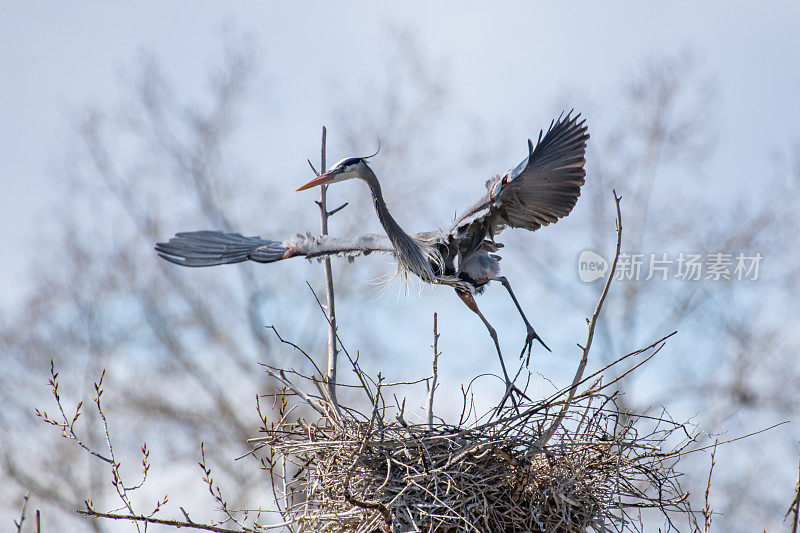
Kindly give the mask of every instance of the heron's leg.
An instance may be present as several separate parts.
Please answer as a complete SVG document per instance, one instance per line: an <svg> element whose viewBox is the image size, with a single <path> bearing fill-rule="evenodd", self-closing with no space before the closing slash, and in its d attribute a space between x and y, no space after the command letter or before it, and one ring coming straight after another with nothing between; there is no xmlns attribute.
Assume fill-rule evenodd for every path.
<svg viewBox="0 0 800 533"><path fill-rule="evenodd" d="M507 289L527 328L527 334L526 341L520 355L520 360L525 356L527 350L526 367L529 363L533 340L538 340L544 348L551 352L550 348L548 347L535 331L526 317L512 289L509 280L504 276L499 276L494 279L500 282Z"/></svg>
<svg viewBox="0 0 800 533"><path fill-rule="evenodd" d="M530 399L520 390L516 387L510 379L506 369L500 348L498 338L495 330L481 312L478 307L472 294L468 292L456 290L457 294L461 299L472 311L478 315L486 327L495 345L500 361L506 384L506 392L497 410L501 410L507 398L510 398L515 409L519 411L517 402L512 393L516 393L522 398Z"/></svg>

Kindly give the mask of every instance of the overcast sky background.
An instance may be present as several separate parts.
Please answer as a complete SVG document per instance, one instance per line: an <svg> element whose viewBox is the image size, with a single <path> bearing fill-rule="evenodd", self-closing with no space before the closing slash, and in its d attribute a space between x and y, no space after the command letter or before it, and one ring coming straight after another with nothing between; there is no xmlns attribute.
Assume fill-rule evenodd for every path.
<svg viewBox="0 0 800 533"><path fill-rule="evenodd" d="M309 222L297 230L318 229L312 194L289 196L310 175L305 160L318 154L320 125L337 121L337 94L356 93L386 70L383 64L396 42L389 35L393 27L409 31L427 56L442 63L449 77L449 116L480 116L485 122L484 136L513 139L515 143L490 169L503 172L525 155L524 139L538 133L521 127L546 127L557 101L582 109L605 98L639 71L644 58L689 49L715 86L714 129L718 135L715 150L699 176L679 176L684 184L706 190L709 206L720 205L732 191L758 193L763 176L775 173L774 158L788 155L800 142L797 94L800 83L800 3L787 1L758 6L723 2L617 3L573 2L569 4L517 3L350 2L346 3L144 2L130 3L4 3L0 29L4 46L0 47L0 148L0 226L4 240L3 266L0 270L0 313L12 314L29 286L27 269L35 259L51 212L61 206L66 153L70 148L72 117L88 107L113 108L130 89L126 79L141 52L152 53L181 94L202 99L207 66L218 58L225 26L254 35L262 75L254 87L265 95L250 112L238 150L245 158L286 177L286 198L297 198L298 216ZM584 309L569 317L543 317L533 322L559 355L574 346L573 330L585 336ZM449 353L463 353L457 321L475 319L465 314L439 316ZM438 164L463 156L465 133L448 122L442 132L453 137L451 153L443 154ZM448 294L403 306L427 321ZM467 200L478 195L489 168L475 170ZM447 198L438 222L445 223L464 202ZM353 154L341 153L341 138L331 131L329 161ZM265 235L271 225L266 205L264 219L241 231ZM409 353L429 353L429 338L419 335ZM485 297L487 310L494 305L510 308L503 296ZM370 301L380 292L370 286L354 305ZM345 202L358 185L350 184L335 192ZM602 119L589 117L590 133L603 129ZM336 301L344 316L350 304L343 298ZM568 324L556 339L554 321ZM363 139L365 151L374 149L376 139ZM482 327L476 322L466 322L472 333ZM371 212L364 215L373 225L379 230ZM431 228L409 226L410 233Z"/></svg>
<svg viewBox="0 0 800 533"><path fill-rule="evenodd" d="M226 23L255 34L269 90L264 106L282 105L273 111L276 123L253 133L251 154L262 152L272 134L297 139L297 153L280 155L301 162L315 151L319 126L330 118L329 86L337 84L346 90L380 67L389 26L412 30L431 57L444 58L452 81L452 105L495 118L498 123L521 114L544 117L562 89L577 87L591 96L615 89L615 83L650 54L690 48L718 83L717 116L721 136L705 180L755 189L769 154L787 149L797 142L800 33L800 6L792 1L735 7L727 2L652 4L629 2L614 9L592 2L570 3L569 7L546 4L512 3L490 8L474 2L389 4L366 2L331 5L325 2L264 4L197 2L88 3L82 4L6 3L0 27L6 45L0 48L0 106L3 119L0 123L0 218L6 251L0 276L0 309L9 310L25 290L25 269L43 218L59 199L55 187L71 112L81 105L109 105L121 96L120 73L141 50L154 53L177 83L196 83L205 63L219 53L220 36ZM304 176L287 176L292 185ZM498 171L514 163L500 161Z"/></svg>

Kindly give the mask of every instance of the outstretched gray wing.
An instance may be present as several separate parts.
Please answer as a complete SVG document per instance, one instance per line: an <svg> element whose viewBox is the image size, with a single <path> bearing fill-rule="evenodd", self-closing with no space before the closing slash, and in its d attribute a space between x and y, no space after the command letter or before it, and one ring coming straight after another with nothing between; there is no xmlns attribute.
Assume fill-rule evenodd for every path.
<svg viewBox="0 0 800 533"><path fill-rule="evenodd" d="M155 248L159 256L171 262L182 266L197 267L236 263L248 260L264 263L269 263L296 256L311 258L335 255L344 255L351 257L358 255L367 255L373 252L392 253L394 250L388 237L370 234L347 238L315 237L310 234L299 234L286 241L267 240L256 236L250 237L235 233L225 233L217 231L196 231L179 233L165 243L157 243Z"/></svg>
<svg viewBox="0 0 800 533"><path fill-rule="evenodd" d="M266 240L256 236L252 237L244 236L238 233L225 233L217 231L195 231L178 233L166 243L157 243L155 249L160 257L178 265L194 267L211 266L240 262L249 260L266 263L280 260L289 248L279 241Z"/></svg>
<svg viewBox="0 0 800 533"><path fill-rule="evenodd" d="M585 152L588 135L585 121L578 121L580 114L571 119L571 114L553 121L544 137L541 131L536 146L529 140L529 155L514 168L502 175L488 180L486 193L457 219L451 230L452 235L463 238L470 234L485 236L491 238L506 226L524 228L533 231L569 214L576 202L585 179Z"/></svg>

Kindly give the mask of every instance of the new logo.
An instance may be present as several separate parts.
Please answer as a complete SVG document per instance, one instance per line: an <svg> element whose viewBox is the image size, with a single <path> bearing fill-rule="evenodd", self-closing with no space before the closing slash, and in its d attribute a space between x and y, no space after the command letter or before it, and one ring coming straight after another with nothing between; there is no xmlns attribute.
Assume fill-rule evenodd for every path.
<svg viewBox="0 0 800 533"><path fill-rule="evenodd" d="M604 276L609 267L608 262L600 255L592 251L585 250L580 253L578 260L578 273L582 282L591 282Z"/></svg>

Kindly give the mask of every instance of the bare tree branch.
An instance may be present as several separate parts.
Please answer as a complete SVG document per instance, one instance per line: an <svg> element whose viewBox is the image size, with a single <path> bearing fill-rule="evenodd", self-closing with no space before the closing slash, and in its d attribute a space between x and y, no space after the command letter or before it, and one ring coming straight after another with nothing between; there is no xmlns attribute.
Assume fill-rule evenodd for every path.
<svg viewBox="0 0 800 533"><path fill-rule="evenodd" d="M537 443L538 447L543 448L558 430L566 415L569 410L572 401L582 380L593 338L596 325L598 319L615 273L621 247L622 227L620 204L621 197L617 196L616 190L612 190L615 203L617 216L616 221L616 243L615 254L604 286L597 304L591 318L588 322L589 328L585 345L582 349L582 356L574 377L566 399L559 414Z"/></svg>
<svg viewBox="0 0 800 533"><path fill-rule="evenodd" d="M20 517L18 521L14 519L14 524L16 527L17 533L22 533L22 526L25 520L26 516L26 511L29 498L29 493L26 493L24 497L23 502L20 513Z"/></svg>
<svg viewBox="0 0 800 533"><path fill-rule="evenodd" d="M426 418L429 429L433 429L433 420L434 416L433 412L434 398L435 391L438 385L438 358L440 354L438 350L438 339L440 334L438 332L438 316L435 312L433 318L432 369L432 375L429 382L426 384L427 390L426 413Z"/></svg>
<svg viewBox="0 0 800 533"><path fill-rule="evenodd" d="M788 518L790 514L792 515L791 524L791 533L797 533L798 529L800 526L800 458L798 464L798 479L795 491L795 497L784 517L784 521Z"/></svg>
<svg viewBox="0 0 800 533"><path fill-rule="evenodd" d="M337 344L336 327L335 300L331 261L330 257L326 256L323 261L324 276L327 303L325 312L328 320L328 361L326 383L330 400L334 410L340 415L336 392L338 351ZM321 227L321 236L328 236L328 219L336 211L340 210L343 206L332 212L327 211L327 185L321 185L320 190L320 199L317 203L320 209ZM327 129L323 125L322 130L320 165L320 174L327 170L326 152L327 148Z"/></svg>

